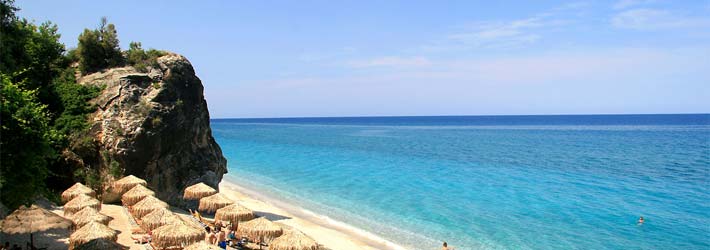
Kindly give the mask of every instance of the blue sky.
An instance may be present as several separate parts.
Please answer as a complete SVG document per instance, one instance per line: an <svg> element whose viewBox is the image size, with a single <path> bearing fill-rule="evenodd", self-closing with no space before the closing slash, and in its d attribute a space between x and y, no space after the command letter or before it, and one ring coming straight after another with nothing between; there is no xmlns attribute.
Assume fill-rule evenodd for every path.
<svg viewBox="0 0 710 250"><path fill-rule="evenodd" d="M582 114L617 113L710 113L710 1L631 0L607 1L298 1L19 1L20 16L40 22L50 20L59 25L63 43L75 48L77 35L86 27L95 28L103 15L117 26L122 46L126 50L130 41L141 41L144 47L168 50L185 55L192 63L205 86L205 93L212 118L239 117L429 115Z"/></svg>

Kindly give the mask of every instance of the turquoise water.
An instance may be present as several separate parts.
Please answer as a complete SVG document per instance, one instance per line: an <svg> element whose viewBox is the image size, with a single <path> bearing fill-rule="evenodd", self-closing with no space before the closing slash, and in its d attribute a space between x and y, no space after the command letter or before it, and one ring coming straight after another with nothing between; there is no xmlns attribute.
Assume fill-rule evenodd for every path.
<svg viewBox="0 0 710 250"><path fill-rule="evenodd" d="M522 116L476 117L314 118L286 119L229 119L212 121L213 133L228 160L229 177L239 183L373 233L411 249L438 249L443 240L460 249L710 249L710 115L638 115L634 116ZM635 223L640 215L647 219L643 226Z"/></svg>

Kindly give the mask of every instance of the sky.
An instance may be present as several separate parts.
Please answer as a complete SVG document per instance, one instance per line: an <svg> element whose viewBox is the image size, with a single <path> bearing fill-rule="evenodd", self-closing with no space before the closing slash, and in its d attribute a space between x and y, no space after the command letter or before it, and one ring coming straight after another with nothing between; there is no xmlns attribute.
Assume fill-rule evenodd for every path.
<svg viewBox="0 0 710 250"><path fill-rule="evenodd" d="M58 25L67 48L76 47L78 35L86 28L96 28L102 15L116 25L123 50L132 41L140 41L144 47L172 51L188 57L205 87L211 118L443 115L618 114L665 113L710 113L710 1L632 0L608 1L232 1L65 1L18 0L19 16L38 22L50 21Z"/></svg>

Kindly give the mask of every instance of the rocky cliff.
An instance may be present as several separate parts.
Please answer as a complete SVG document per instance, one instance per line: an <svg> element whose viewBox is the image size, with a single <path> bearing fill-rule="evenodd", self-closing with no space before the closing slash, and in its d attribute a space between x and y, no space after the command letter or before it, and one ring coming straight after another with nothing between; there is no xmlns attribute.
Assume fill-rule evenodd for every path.
<svg viewBox="0 0 710 250"><path fill-rule="evenodd" d="M90 119L90 135L95 140L97 159L81 159L103 165L104 173L111 172L117 177L131 174L145 179L151 189L155 190L158 197L175 205L180 204L182 191L187 186L201 181L216 188L226 171L226 161L219 146L212 137L208 109L203 94L203 86L190 63L185 57L175 54L168 54L158 58L156 63L142 73L132 67L113 68L106 71L83 76L78 79L80 84L98 86L103 89L100 95L92 101L99 107Z"/></svg>

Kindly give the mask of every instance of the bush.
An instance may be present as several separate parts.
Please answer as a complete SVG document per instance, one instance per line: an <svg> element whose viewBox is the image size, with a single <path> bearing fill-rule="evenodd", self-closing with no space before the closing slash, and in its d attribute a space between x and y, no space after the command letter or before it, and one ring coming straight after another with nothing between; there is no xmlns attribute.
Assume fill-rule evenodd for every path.
<svg viewBox="0 0 710 250"><path fill-rule="evenodd" d="M99 95L101 88L94 86L85 86L76 83L74 72L71 68L64 70L61 76L55 80L54 88L59 97L61 105L61 112L55 122L54 128L63 134L68 135L74 132L86 130L88 125L87 120L87 115L95 111L96 107L88 102Z"/></svg>
<svg viewBox="0 0 710 250"><path fill-rule="evenodd" d="M162 118L160 117L154 117L152 120L152 124L153 128L155 128L159 127L162 123Z"/></svg>
<svg viewBox="0 0 710 250"><path fill-rule="evenodd" d="M30 201L36 195L46 190L44 180L48 175L47 160L54 157L55 153L51 147L51 143L54 133L49 125L50 120L45 105L41 104L36 97L36 90L24 90L17 84L10 81L10 77L0 73L1 82L0 95L0 109L2 120L0 151L0 186L0 200L11 209L15 208Z"/></svg>
<svg viewBox="0 0 710 250"><path fill-rule="evenodd" d="M140 42L130 42L129 49L126 53L126 59L127 63L135 68L140 72L148 72L148 67L156 68L159 67L157 60L157 58L166 54L165 52L153 49L148 50L147 52L142 49Z"/></svg>
<svg viewBox="0 0 710 250"><path fill-rule="evenodd" d="M122 176L122 170L119 163L117 161L113 160L111 160L109 166L109 173L115 178Z"/></svg>
<svg viewBox="0 0 710 250"><path fill-rule="evenodd" d="M120 66L124 65L124 59L120 49L117 32L114 25L108 23L105 17L101 19L101 23L99 29L91 30L87 29L78 37L79 43L77 49L79 57L79 69L84 74L96 72L106 68Z"/></svg>
<svg viewBox="0 0 710 250"><path fill-rule="evenodd" d="M152 108L149 103L144 100L141 100L135 107L138 114L139 114L144 117L148 116L149 115Z"/></svg>

